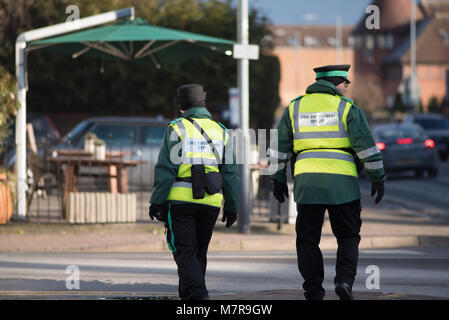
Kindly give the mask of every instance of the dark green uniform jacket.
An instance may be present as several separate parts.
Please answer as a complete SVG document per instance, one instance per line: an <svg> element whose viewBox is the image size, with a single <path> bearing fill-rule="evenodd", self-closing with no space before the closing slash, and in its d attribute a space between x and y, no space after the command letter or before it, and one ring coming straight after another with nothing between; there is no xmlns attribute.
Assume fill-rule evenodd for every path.
<svg viewBox="0 0 449 320"><path fill-rule="evenodd" d="M178 174L179 164L173 164L170 158L170 150L180 142L180 137L175 141L170 141L170 136L174 130L170 125L166 131L160 149L158 161L155 167L153 191L151 197L150 202L156 204L163 204L166 199L175 180ZM240 183L236 161L234 152L232 152L234 159L229 165L224 158L224 154L232 154L229 150L223 153L222 165L220 165L220 171L223 181L222 189L224 201L224 211L234 213L238 213L239 197ZM182 118L207 118L211 119L211 115L205 107L197 107L188 109L182 114ZM232 148L232 138L230 135L226 148ZM180 118L173 121L172 124L181 119Z"/></svg>
<svg viewBox="0 0 449 320"><path fill-rule="evenodd" d="M295 202L303 204L341 204L360 199L360 189L357 177L343 175L320 173L303 173L295 176L294 191L294 196ZM353 103L347 117L347 126L353 151L362 154L368 150L375 147L375 142L363 111L351 100L344 98ZM293 153L293 132L289 113L287 108L284 113L278 126L278 151L282 153ZM323 80L319 80L307 88L306 94L319 93L324 93L341 96L339 90L330 82ZM287 182L286 170L291 167L286 165L289 159L284 160L278 160L281 164L280 169L270 178L279 182ZM383 181L387 178L383 167L378 169L372 170L364 169L372 182ZM362 163L377 162L382 160L382 155L379 151L362 159Z"/></svg>

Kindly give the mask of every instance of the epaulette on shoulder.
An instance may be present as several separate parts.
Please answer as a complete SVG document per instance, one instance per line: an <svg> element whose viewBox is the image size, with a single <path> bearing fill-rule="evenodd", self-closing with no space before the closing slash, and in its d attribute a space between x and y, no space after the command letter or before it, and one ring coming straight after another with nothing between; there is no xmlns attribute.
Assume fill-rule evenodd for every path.
<svg viewBox="0 0 449 320"><path fill-rule="evenodd" d="M169 125L173 125L182 120L184 118L181 117L179 118L178 118L170 122Z"/></svg>
<svg viewBox="0 0 449 320"><path fill-rule="evenodd" d="M341 98L351 103L352 104L356 104L356 101L354 100L352 100L346 97L342 96Z"/></svg>

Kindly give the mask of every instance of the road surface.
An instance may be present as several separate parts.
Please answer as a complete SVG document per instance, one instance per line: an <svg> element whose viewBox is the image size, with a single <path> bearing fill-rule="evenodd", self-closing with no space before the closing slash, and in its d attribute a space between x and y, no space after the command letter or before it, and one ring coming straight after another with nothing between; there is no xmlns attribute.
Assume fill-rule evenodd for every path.
<svg viewBox="0 0 449 320"><path fill-rule="evenodd" d="M449 221L449 161L440 162L439 169L439 175L435 178L428 178L426 174L421 178L415 177L413 172L387 173L388 178L386 185L385 197L381 203L381 206L386 207L403 208L415 210L425 213L438 215L444 217ZM360 184L362 192L367 197L370 192L370 183L368 179L360 179ZM363 201L364 207L374 206L373 201Z"/></svg>
<svg viewBox="0 0 449 320"><path fill-rule="evenodd" d="M0 299L100 299L145 297L176 298L178 278L175 265L170 253L0 253ZM361 250L357 277L353 291L374 291L386 293L415 294L449 298L449 247L421 247L417 248L374 250ZM207 276L208 288L211 296L235 293L285 289L300 289L302 281L297 269L295 252L270 252L210 252ZM335 251L325 251L323 255L325 260L325 290L333 290ZM378 271L378 289L373 279L373 265ZM77 268L79 272L78 289L74 272Z"/></svg>

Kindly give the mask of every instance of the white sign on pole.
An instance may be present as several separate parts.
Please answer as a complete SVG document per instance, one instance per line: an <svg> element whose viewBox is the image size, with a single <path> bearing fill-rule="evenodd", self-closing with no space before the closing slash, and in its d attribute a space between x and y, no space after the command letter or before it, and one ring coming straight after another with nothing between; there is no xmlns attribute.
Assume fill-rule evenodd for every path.
<svg viewBox="0 0 449 320"><path fill-rule="evenodd" d="M233 55L234 59L241 59L258 60L259 58L259 46L257 45L250 45L234 44L233 49Z"/></svg>
<svg viewBox="0 0 449 320"><path fill-rule="evenodd" d="M233 127L238 127L239 123L239 92L238 88L230 88L229 91L229 101L230 121L230 125Z"/></svg>

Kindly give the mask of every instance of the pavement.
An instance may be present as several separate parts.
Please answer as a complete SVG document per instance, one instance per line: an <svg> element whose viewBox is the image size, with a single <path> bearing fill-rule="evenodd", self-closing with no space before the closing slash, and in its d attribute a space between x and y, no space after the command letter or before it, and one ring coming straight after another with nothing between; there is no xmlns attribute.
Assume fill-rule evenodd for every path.
<svg viewBox="0 0 449 320"><path fill-rule="evenodd" d="M161 223L97 224L72 225L66 224L42 224L13 221L5 225L0 225L0 252L152 252L169 251L164 236L165 229ZM401 208L366 208L362 210L361 249L372 248L383 248L412 247L430 245L449 245L449 218ZM220 251L295 250L295 242L296 238L294 225L284 223L282 230L278 231L276 223L268 222L266 218L253 217L251 223L251 234L240 234L235 226L227 230L219 217L209 248L210 251ZM329 221L326 214L320 246L322 250L333 250L337 248L337 243L332 233Z"/></svg>
<svg viewBox="0 0 449 320"><path fill-rule="evenodd" d="M71 225L67 224L42 224L13 221L5 225L0 225L0 253L11 252L153 252L168 251L164 235L164 226L157 222L122 224ZM439 215L396 206L387 203L382 205L364 208L362 212L361 249L372 248L387 248L449 245L449 216ZM238 233L236 225L229 229L224 228L224 224L219 218L209 247L209 251L244 251L295 250L295 242L296 238L294 225L284 224L282 230L278 230L276 223L268 222L266 218L252 217L250 234ZM213 299L254 300L294 300L303 299L303 293L299 290L278 290L213 297ZM353 294L359 299L432 299L436 297L413 296L409 295L358 292ZM326 215L320 246L322 250L334 250L338 247ZM331 292L329 299L336 299Z"/></svg>

